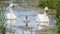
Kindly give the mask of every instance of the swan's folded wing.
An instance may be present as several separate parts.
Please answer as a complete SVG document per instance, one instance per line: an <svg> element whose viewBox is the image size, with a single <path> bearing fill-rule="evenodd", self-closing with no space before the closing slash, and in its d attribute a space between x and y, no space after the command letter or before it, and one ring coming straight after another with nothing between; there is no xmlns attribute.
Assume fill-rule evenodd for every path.
<svg viewBox="0 0 60 34"><path fill-rule="evenodd" d="M38 14L36 18L36 21L40 21L40 18L41 14Z"/></svg>

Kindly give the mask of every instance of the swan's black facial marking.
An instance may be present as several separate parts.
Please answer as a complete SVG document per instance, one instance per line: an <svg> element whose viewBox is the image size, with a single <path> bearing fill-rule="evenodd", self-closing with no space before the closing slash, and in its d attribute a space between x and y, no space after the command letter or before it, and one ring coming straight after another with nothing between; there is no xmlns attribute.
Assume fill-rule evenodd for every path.
<svg viewBox="0 0 60 34"><path fill-rule="evenodd" d="M44 11L47 13L48 11L49 10Z"/></svg>
<svg viewBox="0 0 60 34"><path fill-rule="evenodd" d="M12 4L13 5L8 6L11 8L15 8L16 6Z"/></svg>
<svg viewBox="0 0 60 34"><path fill-rule="evenodd" d="M13 5L13 9L15 6L16 5Z"/></svg>

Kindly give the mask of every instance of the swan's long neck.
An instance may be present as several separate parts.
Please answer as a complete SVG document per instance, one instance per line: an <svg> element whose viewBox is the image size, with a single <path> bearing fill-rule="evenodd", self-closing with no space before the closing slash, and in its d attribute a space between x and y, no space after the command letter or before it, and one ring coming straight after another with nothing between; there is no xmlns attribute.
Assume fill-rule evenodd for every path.
<svg viewBox="0 0 60 34"><path fill-rule="evenodd" d="M13 9L11 7L10 9L10 13L13 13Z"/></svg>
<svg viewBox="0 0 60 34"><path fill-rule="evenodd" d="M48 13L44 12L45 15L48 15Z"/></svg>

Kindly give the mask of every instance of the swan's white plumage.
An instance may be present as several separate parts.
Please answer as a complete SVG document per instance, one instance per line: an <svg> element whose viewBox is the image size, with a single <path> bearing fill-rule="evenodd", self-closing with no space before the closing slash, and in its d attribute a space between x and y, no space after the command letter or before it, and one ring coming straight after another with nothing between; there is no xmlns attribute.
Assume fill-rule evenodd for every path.
<svg viewBox="0 0 60 34"><path fill-rule="evenodd" d="M49 22L49 17L47 15L43 14L38 14L37 17L36 21L43 22Z"/></svg>
<svg viewBox="0 0 60 34"><path fill-rule="evenodd" d="M45 10L48 10L48 7L45 7Z"/></svg>
<svg viewBox="0 0 60 34"><path fill-rule="evenodd" d="M8 19L16 19L16 15L13 13L8 13L6 17Z"/></svg>
<svg viewBox="0 0 60 34"><path fill-rule="evenodd" d="M49 18L47 14L49 13L45 11L48 11L48 7L45 7L44 9L44 13L42 14L38 14L36 19L38 27L37 25L37 28L41 30L42 29L43 29L48 26L49 26Z"/></svg>
<svg viewBox="0 0 60 34"><path fill-rule="evenodd" d="M16 19L16 16L13 12L13 7L14 9L13 5L15 4L10 4L9 6L10 12L7 14L6 19ZM12 8L11 9L11 7L12 7Z"/></svg>
<svg viewBox="0 0 60 34"><path fill-rule="evenodd" d="M41 26L45 25L43 26L49 26L49 17L47 15L43 14L38 14L36 20L38 23L37 22L38 28L38 29L42 29L45 28Z"/></svg>

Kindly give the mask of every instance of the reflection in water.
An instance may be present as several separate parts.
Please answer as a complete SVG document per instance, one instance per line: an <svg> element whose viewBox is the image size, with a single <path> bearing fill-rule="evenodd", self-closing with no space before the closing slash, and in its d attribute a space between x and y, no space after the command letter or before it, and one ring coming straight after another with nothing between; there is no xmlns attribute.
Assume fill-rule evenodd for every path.
<svg viewBox="0 0 60 34"><path fill-rule="evenodd" d="M7 25L8 23L7 30L8 31L12 34L13 34L14 30L13 32L13 25L15 24L16 20L14 20L10 19L12 20L7 20Z"/></svg>

